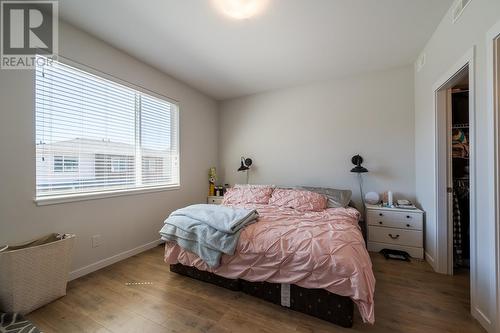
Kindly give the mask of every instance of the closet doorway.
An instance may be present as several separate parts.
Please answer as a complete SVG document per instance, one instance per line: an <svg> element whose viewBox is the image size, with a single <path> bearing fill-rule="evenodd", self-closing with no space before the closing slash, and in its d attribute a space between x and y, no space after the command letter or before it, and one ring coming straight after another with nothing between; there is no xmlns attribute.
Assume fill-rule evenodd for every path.
<svg viewBox="0 0 500 333"><path fill-rule="evenodd" d="M448 109L448 127L452 129L447 132L448 140L448 178L449 182L448 189L449 197L448 212L448 235L449 249L452 253L449 259L450 270L450 274L469 274L470 266L470 145L469 82L468 67L466 67L456 76L454 85L448 91L448 96L449 100Z"/></svg>
<svg viewBox="0 0 500 333"><path fill-rule="evenodd" d="M440 190L445 200L440 203L445 206L440 208L444 214L438 221L438 227L446 233L438 238L439 246L443 249L441 266L445 266L441 272L449 275L458 274L468 274L470 266L470 252L471 244L470 229L471 221L470 206L471 200L470 189L471 133L469 108L470 104L469 93L469 65L465 65L448 80L437 92L437 106L438 118L437 135L440 146L438 159L442 173Z"/></svg>
<svg viewBox="0 0 500 333"><path fill-rule="evenodd" d="M475 209L474 118L474 75L473 70L474 50L471 49L435 86L436 129L436 255L433 266L437 272L450 275L459 274L470 276L471 298L474 299L475 273Z"/></svg>

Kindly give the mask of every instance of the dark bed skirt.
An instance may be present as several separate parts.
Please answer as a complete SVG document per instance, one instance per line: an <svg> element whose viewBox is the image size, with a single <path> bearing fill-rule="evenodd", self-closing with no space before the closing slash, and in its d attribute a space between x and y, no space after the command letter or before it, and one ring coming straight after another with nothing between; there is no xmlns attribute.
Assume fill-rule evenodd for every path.
<svg viewBox="0 0 500 333"><path fill-rule="evenodd" d="M354 305L352 301L349 297L341 296L334 294L322 289L310 289L304 288L294 285L290 285L288 298L289 304L288 308L325 320L343 327L352 327L353 323L353 317ZM248 294L282 306L282 285L278 283L258 282L251 282L240 279L228 279L209 272L199 270L193 267L176 264L170 266L170 271L199 280L210 283L235 291L241 291Z"/></svg>

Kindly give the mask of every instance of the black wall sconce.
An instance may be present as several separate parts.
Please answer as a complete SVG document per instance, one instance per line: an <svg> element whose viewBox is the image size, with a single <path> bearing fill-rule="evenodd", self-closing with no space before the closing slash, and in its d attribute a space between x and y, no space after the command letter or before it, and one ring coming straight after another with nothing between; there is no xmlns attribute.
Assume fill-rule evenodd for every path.
<svg viewBox="0 0 500 333"><path fill-rule="evenodd" d="M359 187L362 205L363 217L364 219L365 207L364 200L363 187L363 183L362 174L368 172L368 169L367 169L361 165L363 162L363 158L358 154L356 155L355 155L351 158L351 162L355 165L350 171L357 174L358 175Z"/></svg>
<svg viewBox="0 0 500 333"><path fill-rule="evenodd" d="M252 159L248 158L241 157L241 164L237 171L245 171L249 170L253 162Z"/></svg>
<svg viewBox="0 0 500 333"><path fill-rule="evenodd" d="M361 165L363 163L363 159L360 155L356 155L351 158L351 162L356 166L350 170L352 171L350 172L357 173L367 173L368 171L366 168Z"/></svg>
<svg viewBox="0 0 500 333"><path fill-rule="evenodd" d="M246 182L248 185L249 181L249 172L250 168L253 163L252 159L243 157L241 157L240 164L241 162L240 166L237 171L240 172L245 171L246 173Z"/></svg>

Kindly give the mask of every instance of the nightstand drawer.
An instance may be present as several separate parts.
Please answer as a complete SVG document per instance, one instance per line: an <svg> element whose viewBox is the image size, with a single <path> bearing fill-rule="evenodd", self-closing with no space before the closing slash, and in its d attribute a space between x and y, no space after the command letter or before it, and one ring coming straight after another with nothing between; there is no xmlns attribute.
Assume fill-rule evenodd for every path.
<svg viewBox="0 0 500 333"><path fill-rule="evenodd" d="M207 199L207 203L209 204L213 204L218 205L222 204L223 197L221 196L208 196Z"/></svg>
<svg viewBox="0 0 500 333"><path fill-rule="evenodd" d="M368 230L369 234L369 240L371 241L392 244L402 245L416 247L423 247L423 235L422 231L409 230L390 228L381 227L373 226L369 226Z"/></svg>
<svg viewBox="0 0 500 333"><path fill-rule="evenodd" d="M413 230L423 230L423 217L421 213L409 212L404 212L383 210L368 210L367 215L367 221L368 225L388 227L393 228L397 228Z"/></svg>

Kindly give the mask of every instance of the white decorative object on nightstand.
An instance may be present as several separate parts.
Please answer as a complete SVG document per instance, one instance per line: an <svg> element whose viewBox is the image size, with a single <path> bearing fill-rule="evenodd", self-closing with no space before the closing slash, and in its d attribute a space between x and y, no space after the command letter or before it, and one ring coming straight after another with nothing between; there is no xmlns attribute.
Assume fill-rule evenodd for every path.
<svg viewBox="0 0 500 333"><path fill-rule="evenodd" d="M222 203L223 197L221 196L208 196L207 199L207 203L209 204L213 204L220 205Z"/></svg>
<svg viewBox="0 0 500 333"><path fill-rule="evenodd" d="M422 259L424 258L423 239L423 211L418 209L403 209L383 207L376 205L366 204L366 217L368 229L368 250L377 252L385 248L390 249L405 251L412 257Z"/></svg>

